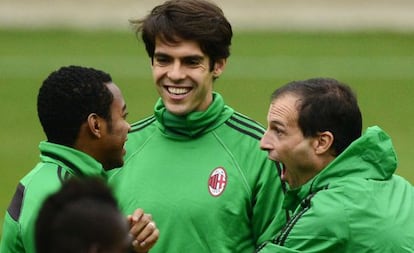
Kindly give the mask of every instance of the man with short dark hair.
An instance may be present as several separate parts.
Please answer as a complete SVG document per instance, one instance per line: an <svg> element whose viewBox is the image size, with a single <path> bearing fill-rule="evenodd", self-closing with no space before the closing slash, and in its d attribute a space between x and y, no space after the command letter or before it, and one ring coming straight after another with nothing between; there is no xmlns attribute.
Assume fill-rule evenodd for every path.
<svg viewBox="0 0 414 253"><path fill-rule="evenodd" d="M261 141L261 149L268 151L270 160L283 163L282 179L288 182L290 189L286 195L284 206L292 215L285 227L274 238L261 246L258 251L262 253L303 252L334 253L365 253L414 252L414 189L410 183L401 177L394 174L397 167L397 159L390 137L377 126L369 127L362 136L362 118L356 97L350 87L334 79L326 78L316 78L307 80L291 82L277 89L272 96L267 118L268 128Z"/></svg>
<svg viewBox="0 0 414 253"><path fill-rule="evenodd" d="M266 152L259 150L259 141L265 130L261 125L225 104L224 98L218 93L213 91L213 85L224 71L230 52L232 29L230 24L219 7L212 2L201 0L171 0L157 6L143 19L135 21L137 32L141 33L151 64L155 87L160 96L155 106L154 115L132 125L126 146L127 152L123 168L110 171L109 183L113 186L123 212L128 213L136 206L140 206L152 214L163 235L151 251L155 253L176 252L225 252L251 253L259 245L270 238L287 221L282 209L283 191L275 164L267 159Z"/></svg>
<svg viewBox="0 0 414 253"><path fill-rule="evenodd" d="M34 253L34 221L41 203L50 194L57 190L65 179L73 176L80 177L94 176L105 178L104 171L123 165L124 146L130 127L126 120L127 113L125 101L119 88L113 83L110 75L102 71L91 68L76 66L67 66L53 72L45 79L39 90L37 104L38 116L48 141L42 141L39 146L41 160L20 182L5 216L2 238L0 248L0 253L15 253L19 252ZM140 230L146 229L144 240L139 243L134 243L137 252L145 252L154 244L158 237L158 231L153 224L149 215L143 215L141 210L137 210L132 226L134 238L138 238ZM147 244L141 247L142 243Z"/></svg>

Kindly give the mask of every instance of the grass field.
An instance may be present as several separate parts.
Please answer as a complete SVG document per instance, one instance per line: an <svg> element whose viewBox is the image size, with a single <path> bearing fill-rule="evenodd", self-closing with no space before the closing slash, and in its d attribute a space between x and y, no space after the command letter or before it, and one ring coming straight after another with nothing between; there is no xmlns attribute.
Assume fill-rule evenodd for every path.
<svg viewBox="0 0 414 253"><path fill-rule="evenodd" d="M406 177L414 184L414 173L410 167L414 162L414 151L410 145L414 138L414 110L412 106L414 91L414 34L388 33L383 32L357 33L279 33L275 32L249 33L236 32L233 42L232 52L227 69L216 83L216 90L222 93L229 105L265 124L270 93L277 87L291 80L320 76L333 77L350 84L357 91L364 119L364 127L377 124L387 131L393 138L399 159L399 166L397 173ZM1 171L0 184L0 222L2 223L4 211L7 207L19 179L32 168L38 160L38 144L44 137L36 115L36 101L37 91L43 79L52 71L63 65L75 64L96 67L111 73L114 80L122 89L129 108L131 122L150 114L157 95L152 84L149 62L142 45L130 31L102 31L40 30L0 30L0 111L1 115L0 138L3 142L0 152Z"/></svg>

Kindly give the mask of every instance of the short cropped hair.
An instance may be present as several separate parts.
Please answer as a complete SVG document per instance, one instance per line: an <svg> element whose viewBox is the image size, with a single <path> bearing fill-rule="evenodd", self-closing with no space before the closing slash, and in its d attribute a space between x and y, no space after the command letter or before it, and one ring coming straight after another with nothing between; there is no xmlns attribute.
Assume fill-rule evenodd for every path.
<svg viewBox="0 0 414 253"><path fill-rule="evenodd" d="M153 59L155 48L156 37L165 42L173 44L183 40L190 40L198 43L202 52L209 56L210 60L210 70L213 70L214 64L218 59L227 59L230 55L230 47L233 34L231 25L226 18L222 10L215 3L204 0L170 0L153 8L151 12L145 18L136 20L131 20L131 24L135 25L137 35L142 32L141 37L145 44L146 50L150 58Z"/></svg>
<svg viewBox="0 0 414 253"><path fill-rule="evenodd" d="M46 198L39 212L35 226L35 239L36 251L40 253L72 253L85 252L92 247L96 247L102 249L109 249L116 246L118 242L128 241L128 228L126 218L124 218L118 208L117 203L109 187L100 178L71 178L63 183L61 188L55 193Z"/></svg>
<svg viewBox="0 0 414 253"><path fill-rule="evenodd" d="M39 90L37 101L37 107L38 117L49 142L69 146L73 146L78 136L81 124L86 121L89 114L94 113L105 119L110 123L111 116L110 111L110 107L113 101L113 96L106 84L112 82L111 76L107 73L96 69L77 66L63 67L53 72L44 80L42 85Z"/></svg>
<svg viewBox="0 0 414 253"><path fill-rule="evenodd" d="M361 136L362 128L362 116L358 105L356 96L349 86L334 79L330 78L313 78L311 79L291 82L274 91L271 97L272 101L286 94L293 94L299 97L299 102L297 106L298 114L298 124L302 132L305 137L316 136L318 132L330 131L334 136L333 148L335 155L339 155L346 148L356 139Z"/></svg>

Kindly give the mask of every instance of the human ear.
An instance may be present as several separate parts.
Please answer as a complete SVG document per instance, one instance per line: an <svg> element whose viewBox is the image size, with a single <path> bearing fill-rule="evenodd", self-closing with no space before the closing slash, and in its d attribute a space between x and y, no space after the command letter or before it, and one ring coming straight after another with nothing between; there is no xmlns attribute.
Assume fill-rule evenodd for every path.
<svg viewBox="0 0 414 253"><path fill-rule="evenodd" d="M215 61L213 72L213 76L215 77L219 77L223 71L226 65L227 60L223 58L221 59L219 59Z"/></svg>
<svg viewBox="0 0 414 253"><path fill-rule="evenodd" d="M325 153L329 151L333 143L334 139L334 138L333 134L329 131L325 131L317 134L316 138L315 136L314 147L315 153L319 155Z"/></svg>
<svg viewBox="0 0 414 253"><path fill-rule="evenodd" d="M95 113L91 113L90 115L89 113L87 120L89 129L92 135L93 135L99 138L101 137L101 127L100 117Z"/></svg>

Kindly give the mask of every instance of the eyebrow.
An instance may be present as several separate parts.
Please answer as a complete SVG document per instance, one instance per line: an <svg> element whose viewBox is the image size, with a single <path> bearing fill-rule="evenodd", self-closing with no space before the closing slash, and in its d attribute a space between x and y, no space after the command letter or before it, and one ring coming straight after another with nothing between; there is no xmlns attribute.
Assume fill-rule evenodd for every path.
<svg viewBox="0 0 414 253"><path fill-rule="evenodd" d="M189 59L203 60L206 57L203 55L196 54L192 55L188 55L183 57L178 58L182 60ZM155 54L154 52L154 57L163 57L174 58L170 55L162 52L156 52Z"/></svg>
<svg viewBox="0 0 414 253"><path fill-rule="evenodd" d="M279 120L272 120L268 123L271 125L279 126L283 127L286 127L286 124L285 124Z"/></svg>
<svg viewBox="0 0 414 253"><path fill-rule="evenodd" d="M193 59L198 60L202 60L206 57L199 55L189 55L191 56L186 56L181 59Z"/></svg>
<svg viewBox="0 0 414 253"><path fill-rule="evenodd" d="M169 55L164 53L156 52L154 53L154 57L160 57L158 56L168 57L172 57Z"/></svg>

